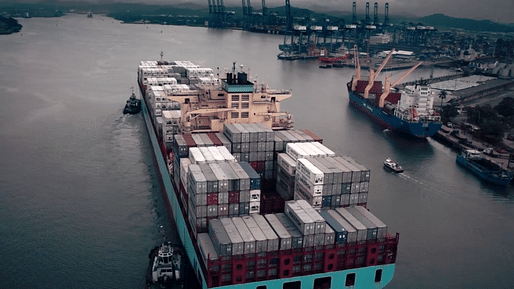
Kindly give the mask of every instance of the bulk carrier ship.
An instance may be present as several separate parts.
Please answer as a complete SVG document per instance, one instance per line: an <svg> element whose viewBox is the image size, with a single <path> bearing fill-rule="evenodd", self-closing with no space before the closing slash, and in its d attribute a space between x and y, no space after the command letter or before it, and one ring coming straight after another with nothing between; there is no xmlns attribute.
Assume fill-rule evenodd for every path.
<svg viewBox="0 0 514 289"><path fill-rule="evenodd" d="M420 138L432 137L442 126L441 118L433 107L434 98L429 87L424 85L406 86L402 91L392 92L392 89L397 85L407 76L419 66L423 63L419 63L404 73L399 79L392 83L389 75L385 77L385 84L383 85L381 81L376 81L378 76L389 60L394 53L394 49L389 53L376 72L371 68L369 72L368 80L361 80L360 64L356 46L354 49L354 57L356 72L352 80L347 83L350 104L363 112L373 120L393 131Z"/></svg>
<svg viewBox="0 0 514 289"><path fill-rule="evenodd" d="M247 73L234 67L222 77L210 68L204 68L187 61L163 61L161 53L161 61L140 61L138 79L142 96L142 110L163 186L163 195L169 214L173 217L189 261L202 288L260 289L271 288L384 288L392 279L394 274L399 234L391 235L387 230L387 226L366 209L369 186L370 170L348 156L339 156L322 144L322 140L310 131L294 129L291 114L280 111L280 102L292 96L291 90L271 90L266 84L249 81Z"/></svg>

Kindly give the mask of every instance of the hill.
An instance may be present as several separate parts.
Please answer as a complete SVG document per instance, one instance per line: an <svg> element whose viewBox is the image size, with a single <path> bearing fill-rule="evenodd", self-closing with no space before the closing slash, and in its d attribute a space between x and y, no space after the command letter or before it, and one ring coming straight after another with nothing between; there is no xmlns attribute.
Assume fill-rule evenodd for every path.
<svg viewBox="0 0 514 289"><path fill-rule="evenodd" d="M463 18L456 18L444 15L445 14L433 14L435 15L426 16L415 20L426 25L433 26L437 28L458 28L471 31L478 31L501 32L514 32L514 26L511 24L504 24L498 23L488 20L475 20Z"/></svg>

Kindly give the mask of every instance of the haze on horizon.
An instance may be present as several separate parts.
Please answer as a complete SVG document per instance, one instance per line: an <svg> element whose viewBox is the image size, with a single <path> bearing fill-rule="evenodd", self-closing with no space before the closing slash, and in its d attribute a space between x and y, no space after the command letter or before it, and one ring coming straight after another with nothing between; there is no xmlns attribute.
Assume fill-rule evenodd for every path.
<svg viewBox="0 0 514 289"><path fill-rule="evenodd" d="M357 14L364 14L366 2L370 2L370 14L372 17L374 3L377 2L378 6L379 17L383 18L384 12L384 4L389 2L389 15L404 15L408 17L416 16L421 17L434 14L444 14L451 17L460 18L468 18L478 20L489 20L501 23L510 23L514 24L514 0L494 0L490 1L482 0L452 0L448 1L438 0L383 0L367 1L361 0L357 2ZM313 0L290 0L291 5L304 8L323 7L332 7L334 10L351 12L353 1L331 0L311 1ZM182 3L188 3L207 4L207 0L109 0L105 1L97 0L57 0L65 2L65 1L102 3L111 2L132 3L157 4L166 5ZM271 8L285 5L285 0L266 0L266 6ZM242 1L236 0L224 0L225 6L240 6ZM250 0L252 7L259 10L262 6L262 0ZM19 0L15 2L39 2L42 0ZM0 0L0 2L13 2L13 0Z"/></svg>

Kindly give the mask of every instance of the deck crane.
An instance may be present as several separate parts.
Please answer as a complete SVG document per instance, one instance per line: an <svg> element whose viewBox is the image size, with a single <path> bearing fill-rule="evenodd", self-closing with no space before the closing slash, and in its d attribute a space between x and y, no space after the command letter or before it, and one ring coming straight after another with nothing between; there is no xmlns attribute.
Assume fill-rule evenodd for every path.
<svg viewBox="0 0 514 289"><path fill-rule="evenodd" d="M411 73L424 62L422 61L421 61L407 71L398 79L393 83L391 85L391 81L390 76L386 76L385 80L384 89L382 95L380 96L379 103L379 107L383 108L386 97L389 95L390 90L400 83L403 79Z"/></svg>
<svg viewBox="0 0 514 289"><path fill-rule="evenodd" d="M355 70L355 76L353 77L352 86L351 90L354 91L356 90L357 84L357 83L360 79L361 74L361 70L357 45L354 45L354 58Z"/></svg>
<svg viewBox="0 0 514 289"><path fill-rule="evenodd" d="M375 80L378 76L387 63L395 52L394 48L393 48L382 63L376 72L375 73L373 69L370 69L369 74L369 80L364 92L364 96L366 99L369 98L369 92L373 85Z"/></svg>

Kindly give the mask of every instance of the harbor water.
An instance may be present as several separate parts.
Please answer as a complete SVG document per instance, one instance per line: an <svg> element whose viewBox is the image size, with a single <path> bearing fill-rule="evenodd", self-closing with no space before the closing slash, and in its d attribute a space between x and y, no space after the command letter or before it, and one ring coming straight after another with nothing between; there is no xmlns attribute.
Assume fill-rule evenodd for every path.
<svg viewBox="0 0 514 289"><path fill-rule="evenodd" d="M380 127L349 105L345 84L352 78L353 69L319 69L318 61L280 61L276 56L283 36L192 27L124 24L99 14L92 18L73 14L62 17L18 19L23 26L21 33L0 36L0 195L0 288L144 288L149 251L165 238L178 243L162 200L161 189L142 115L122 115L123 107L136 83L137 66L141 60L158 60L162 49L165 60L188 60L223 74L236 62L236 67L249 71L251 79L268 83L271 88L292 89L293 97L283 102L281 109L293 113L296 128L310 130L323 138L324 144L340 155L349 155L372 170L368 208L388 226L389 232L401 234L395 277L387 288L511 288L514 269L514 188L498 189L482 183L470 173L455 163L456 153L431 139L420 141L404 139ZM404 167L405 173L394 175L384 170L381 165L388 156ZM417 69L406 80L449 74L446 70ZM382 72L398 79L403 71Z"/></svg>

